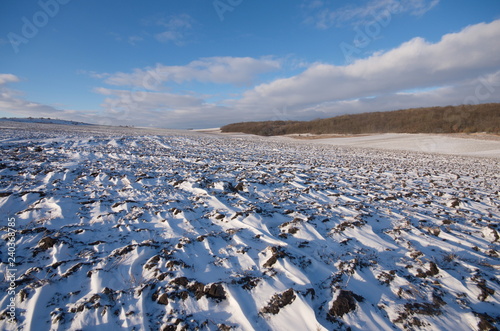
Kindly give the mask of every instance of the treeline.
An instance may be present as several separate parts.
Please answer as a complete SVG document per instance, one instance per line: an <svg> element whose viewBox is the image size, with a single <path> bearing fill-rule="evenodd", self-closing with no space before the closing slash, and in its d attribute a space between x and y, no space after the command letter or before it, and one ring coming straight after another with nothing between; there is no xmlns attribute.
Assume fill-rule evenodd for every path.
<svg viewBox="0 0 500 331"><path fill-rule="evenodd" d="M353 134L376 133L464 133L484 132L500 134L500 103L490 103L488 104L454 106L423 108L417 108L383 112L377 112L349 115L344 115L330 118L307 121L281 121L243 122L226 125L221 128L222 132L239 132L266 136L307 133L318 134Z"/></svg>

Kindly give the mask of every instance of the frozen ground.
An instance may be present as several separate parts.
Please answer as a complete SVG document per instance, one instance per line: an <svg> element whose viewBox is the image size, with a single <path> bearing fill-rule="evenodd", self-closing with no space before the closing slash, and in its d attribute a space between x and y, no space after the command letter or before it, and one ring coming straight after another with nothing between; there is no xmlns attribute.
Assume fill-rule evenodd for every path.
<svg viewBox="0 0 500 331"><path fill-rule="evenodd" d="M500 158L500 139L485 139L485 137L472 135L460 137L455 136L428 134L406 134L388 133L349 137L341 137L311 140L311 142L322 144L328 144L338 146L345 146L392 150L412 151L430 153L469 156L474 156Z"/></svg>
<svg viewBox="0 0 500 331"><path fill-rule="evenodd" d="M383 151L250 137L229 137L187 132L14 123L0 123L0 182L1 236L7 240L6 217L16 218L16 325L7 322L7 282L0 283L0 329L49 330L386 330L488 330L500 326L499 222L500 218L500 165L498 159L425 154L405 151ZM8 257L6 244L1 248L2 274Z"/></svg>

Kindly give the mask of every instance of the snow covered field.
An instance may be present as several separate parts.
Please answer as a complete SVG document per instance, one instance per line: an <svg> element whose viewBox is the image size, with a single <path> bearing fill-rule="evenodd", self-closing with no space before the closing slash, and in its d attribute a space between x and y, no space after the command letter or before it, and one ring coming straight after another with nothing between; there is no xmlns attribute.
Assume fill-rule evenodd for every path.
<svg viewBox="0 0 500 331"><path fill-rule="evenodd" d="M334 138L314 140L318 143L330 144L338 146L345 146L371 148L379 149L411 151L442 154L470 156L489 157L500 158L500 139L485 139L480 136L476 137L472 135L467 138L453 136L430 134L399 134L389 133L387 134L380 134L342 138Z"/></svg>
<svg viewBox="0 0 500 331"><path fill-rule="evenodd" d="M487 330L500 327L500 260L499 256L500 184L500 164L498 159L426 154L407 151L383 151L254 137L229 137L190 132L34 124L1 122L0 127L0 198L2 243L9 240L7 219L15 219L15 256L16 260L15 303L16 324L9 323L9 281L2 281L0 291L0 330L53 330L359 330ZM2 272L6 278L8 253L6 243L1 250Z"/></svg>

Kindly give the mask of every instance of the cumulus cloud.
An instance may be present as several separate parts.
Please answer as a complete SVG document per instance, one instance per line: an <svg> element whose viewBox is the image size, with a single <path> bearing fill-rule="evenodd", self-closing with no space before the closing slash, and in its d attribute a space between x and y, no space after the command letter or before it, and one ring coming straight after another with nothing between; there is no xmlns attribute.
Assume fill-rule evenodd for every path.
<svg viewBox="0 0 500 331"><path fill-rule="evenodd" d="M326 102L314 105L296 112L296 114L309 119L313 114L319 117L332 116L349 113L350 114L372 111L382 111L424 107L470 104L476 104L494 102L500 102L500 70L494 73L480 76L476 78L463 80L453 85L448 85L440 87L400 92L380 95L376 97L359 98Z"/></svg>
<svg viewBox="0 0 500 331"><path fill-rule="evenodd" d="M365 2L362 6L347 5L338 9L330 9L328 1L314 1L306 6L309 10L309 14L306 19L306 23L312 24L319 29L326 29L333 26L354 25L366 24L370 23L382 12L386 11L392 14L409 14L415 16L421 16L439 4L440 0L373 0Z"/></svg>
<svg viewBox="0 0 500 331"><path fill-rule="evenodd" d="M447 34L437 43L430 43L421 38L415 38L392 50L359 60L349 65L341 66L319 63L313 65L299 75L259 85L245 93L240 103L257 105L263 103L276 107L284 105L306 108L319 103L377 96L412 89L449 85L453 85L465 79L475 78L487 74L500 67L500 57L496 56L500 51L500 19L489 24L483 23L468 27L457 33Z"/></svg>
<svg viewBox="0 0 500 331"><path fill-rule="evenodd" d="M173 82L179 84L190 81L224 84L247 85L253 82L258 75L264 73L276 70L280 68L280 61L265 57L258 59L247 57L210 57L193 61L184 66L166 66L158 63L154 68L136 69L129 73L120 72L112 74L101 74L101 77L107 76L105 83L118 86L129 86L141 88L149 90L158 90L164 83Z"/></svg>

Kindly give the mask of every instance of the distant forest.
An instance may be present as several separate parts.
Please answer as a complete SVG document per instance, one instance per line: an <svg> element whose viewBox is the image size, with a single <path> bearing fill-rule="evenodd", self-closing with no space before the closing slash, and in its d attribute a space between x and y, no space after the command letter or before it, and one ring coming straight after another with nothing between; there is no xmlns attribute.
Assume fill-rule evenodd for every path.
<svg viewBox="0 0 500 331"><path fill-rule="evenodd" d="M316 134L354 134L377 133L468 133L483 132L500 134L500 103L488 103L490 104L469 105L408 109L384 112L374 112L350 115L344 115L330 118L307 121L279 121L243 122L226 125L221 128L222 132L239 132L266 136L307 133Z"/></svg>

